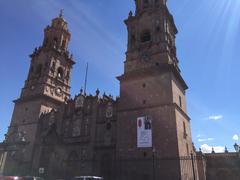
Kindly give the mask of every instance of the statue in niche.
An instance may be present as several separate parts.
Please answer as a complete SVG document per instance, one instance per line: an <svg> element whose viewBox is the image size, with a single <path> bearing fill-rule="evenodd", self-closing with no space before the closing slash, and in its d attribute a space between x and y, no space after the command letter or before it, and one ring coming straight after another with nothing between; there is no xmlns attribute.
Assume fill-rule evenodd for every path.
<svg viewBox="0 0 240 180"><path fill-rule="evenodd" d="M80 128L78 121L74 121L72 131L72 135L73 137L77 137L80 136L81 131Z"/></svg>
<svg viewBox="0 0 240 180"><path fill-rule="evenodd" d="M78 127L73 127L72 134L73 138L74 137L80 136L80 128Z"/></svg>
<svg viewBox="0 0 240 180"><path fill-rule="evenodd" d="M26 142L26 132L24 131L20 131L16 126L13 131L11 131L13 132L9 134L5 134L5 142L13 142L11 143L20 142Z"/></svg>
<svg viewBox="0 0 240 180"><path fill-rule="evenodd" d="M113 103L109 102L106 109L106 116L107 118L111 118L113 115L113 109L112 104Z"/></svg>
<svg viewBox="0 0 240 180"><path fill-rule="evenodd" d="M25 131L21 131L17 133L17 136L16 141L22 142L26 142L26 137L25 139L26 132Z"/></svg>
<svg viewBox="0 0 240 180"><path fill-rule="evenodd" d="M77 97L75 103L75 107L76 109L81 108L84 106L84 97L85 96L81 95Z"/></svg>

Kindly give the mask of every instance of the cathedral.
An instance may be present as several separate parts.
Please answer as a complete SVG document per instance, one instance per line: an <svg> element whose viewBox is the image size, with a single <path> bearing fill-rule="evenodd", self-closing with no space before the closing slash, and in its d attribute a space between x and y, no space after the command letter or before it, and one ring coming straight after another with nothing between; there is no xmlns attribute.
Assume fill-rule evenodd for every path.
<svg viewBox="0 0 240 180"><path fill-rule="evenodd" d="M192 142L190 124L191 120L187 113L185 93L188 87L181 75L176 50L175 40L177 32L173 17L167 8L166 0L135 0L136 9L134 13L130 12L125 22L128 33L128 43L124 65L124 72L116 78L120 84L120 96L116 98L102 93L97 89L94 95L87 94L82 89L75 97L71 97L70 93L71 71L75 62L68 48L71 37L67 22L64 18L62 11L44 30L44 37L42 45L34 50L30 56L31 62L28 75L19 98L14 101L15 105L10 125L4 141L0 145L4 152L1 159L3 163L2 172L7 175L28 175L41 176L48 180L59 179L67 179L74 176L89 175L101 176L108 180L157 180L161 179L168 180L205 180L205 164L190 157L196 157L200 152L196 152Z"/></svg>

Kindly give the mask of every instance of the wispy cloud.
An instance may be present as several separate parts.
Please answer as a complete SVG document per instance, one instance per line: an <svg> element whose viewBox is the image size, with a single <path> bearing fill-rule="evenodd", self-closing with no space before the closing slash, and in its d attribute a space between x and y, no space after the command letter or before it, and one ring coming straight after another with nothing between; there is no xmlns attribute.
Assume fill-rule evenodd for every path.
<svg viewBox="0 0 240 180"><path fill-rule="evenodd" d="M65 1L60 1L51 0L47 1L37 1L31 2L35 13L41 17L45 22L49 22L50 19L56 16L60 9L64 8L65 12L64 16L69 24L69 29L73 36L72 37L70 45L72 46L71 50L74 52L74 56L77 62L86 61L91 65L91 69L95 69L100 72L105 77L109 78L115 76L121 72L115 73L121 69L117 68L122 65L122 59L125 57L124 54L126 47L126 36L124 33L120 33L121 29L117 31L113 30L108 23L111 23L111 20L99 15L102 14L98 11L94 11L95 8L89 3L86 1L70 1L66 3ZM42 9L44 9L46 13L42 13ZM109 53L103 53L105 49ZM106 71L101 71L104 67ZM112 67L110 68L105 68L106 67ZM93 52L95 53L88 53Z"/></svg>
<svg viewBox="0 0 240 180"><path fill-rule="evenodd" d="M212 141L216 140L213 138L203 138L205 139L199 138L198 141L199 142Z"/></svg>
<svg viewBox="0 0 240 180"><path fill-rule="evenodd" d="M235 134L232 139L235 141L238 141L239 140L239 136L236 134Z"/></svg>
<svg viewBox="0 0 240 180"><path fill-rule="evenodd" d="M195 137L199 138L203 135L199 134Z"/></svg>
<svg viewBox="0 0 240 180"><path fill-rule="evenodd" d="M225 147L221 146L212 146L214 147L207 145L209 144L203 144L202 146L201 144L201 149L203 153L211 153L213 148L216 153L221 153L225 151Z"/></svg>
<svg viewBox="0 0 240 180"><path fill-rule="evenodd" d="M223 115L212 115L207 118L207 119L217 121L215 120L219 120L223 119Z"/></svg>

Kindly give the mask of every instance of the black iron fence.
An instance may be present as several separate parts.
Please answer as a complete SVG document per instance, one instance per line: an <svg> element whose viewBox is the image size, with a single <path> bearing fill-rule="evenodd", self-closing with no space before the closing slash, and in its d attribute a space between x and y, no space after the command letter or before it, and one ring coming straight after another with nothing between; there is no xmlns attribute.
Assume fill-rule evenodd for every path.
<svg viewBox="0 0 240 180"><path fill-rule="evenodd" d="M48 180L63 179L68 180L75 176L79 176L92 175L104 177L104 180L240 180L240 154L232 153L224 154L201 154L197 156L171 157L166 157L150 156L141 158L117 157L106 156L106 157L99 159L84 159L86 158L76 159L72 158L61 162L60 157L56 158L50 159L35 169L25 168L24 164L19 164L18 170L14 170L15 174L11 173L8 175L26 175L41 176ZM45 170L40 173L39 167L43 168ZM29 173L24 173L27 169Z"/></svg>
<svg viewBox="0 0 240 180"><path fill-rule="evenodd" d="M132 158L128 158L120 157L113 159L109 158L98 160L80 160L76 161L74 160L65 162L64 175L64 179L68 179L73 176L86 175L92 174L103 177L106 180L158 180L162 179L163 180L206 180L205 175L205 167L204 160L203 156L195 156L190 156L178 157L170 158L166 157L164 158L156 157ZM60 177L54 177L57 178L62 178Z"/></svg>
<svg viewBox="0 0 240 180"><path fill-rule="evenodd" d="M97 160L93 160L79 161L81 168L77 171L73 171L79 173L77 174L70 174L64 178L66 179L71 176L77 175L81 172L85 175L87 173L92 173L99 176L104 177L105 180L240 180L240 154L232 153L224 154L201 154L197 156L171 157L163 157L165 158L157 157L133 158L127 158L119 157L114 160L109 159ZM89 169L88 167L93 167Z"/></svg>

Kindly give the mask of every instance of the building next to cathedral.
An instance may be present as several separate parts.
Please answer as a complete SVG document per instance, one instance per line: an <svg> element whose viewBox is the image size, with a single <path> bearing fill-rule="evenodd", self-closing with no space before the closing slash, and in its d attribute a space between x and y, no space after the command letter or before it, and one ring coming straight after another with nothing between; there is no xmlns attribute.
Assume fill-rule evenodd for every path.
<svg viewBox="0 0 240 180"><path fill-rule="evenodd" d="M224 158L226 154L213 154L219 163L215 163L211 155L205 155L200 152L196 153L192 141L190 123L190 118L187 113L185 93L188 88L181 75L176 54L175 38L177 31L173 18L166 5L166 0L135 0L136 8L135 15L131 11L125 22L128 32L128 44L124 66L124 73L116 78L120 81L120 97L116 98L102 93L97 89L95 95L88 95L82 90L75 97L71 99L70 90L71 71L75 63L72 54L67 50L71 35L68 29L68 25L61 12L58 18L53 19L51 24L44 29L44 39L42 45L30 55L31 61L29 72L19 98L14 101L15 105L10 126L5 139L0 145L1 157L0 172L6 175L27 175L42 176L48 179L63 179L83 175L95 175L102 176L107 180L156 180L160 179L169 180L213 180L217 174L222 173L217 180L228 179L226 174L231 172L232 176L239 177L239 166L230 166L239 162L232 159L232 164ZM228 153L228 157L234 157L238 154Z"/></svg>

